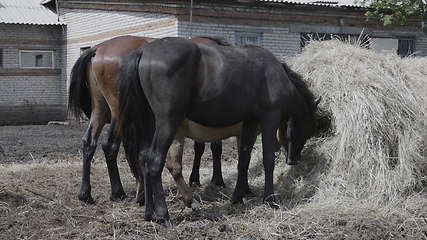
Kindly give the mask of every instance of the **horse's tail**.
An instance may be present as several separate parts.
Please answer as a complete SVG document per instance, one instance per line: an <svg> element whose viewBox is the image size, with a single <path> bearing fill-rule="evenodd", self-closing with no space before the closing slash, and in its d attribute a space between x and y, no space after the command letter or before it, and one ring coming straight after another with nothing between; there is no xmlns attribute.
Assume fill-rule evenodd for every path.
<svg viewBox="0 0 427 240"><path fill-rule="evenodd" d="M71 79L69 89L68 107L71 112L76 118L80 118L81 114L82 110L86 116L90 118L92 109L91 102L91 97L90 92L88 86L87 72L91 59L95 56L96 48L92 48L85 51L78 59L74 65L71 72Z"/></svg>
<svg viewBox="0 0 427 240"><path fill-rule="evenodd" d="M137 49L129 54L122 65L119 83L119 129L122 139L124 148L129 161L129 164L134 174L139 175L136 169L137 169L135 161L138 157L139 152L142 146L142 141L147 142L146 140L150 139L151 132L148 132L151 126L153 115L147 99L144 93L140 82L139 73L139 64L143 54L142 49Z"/></svg>

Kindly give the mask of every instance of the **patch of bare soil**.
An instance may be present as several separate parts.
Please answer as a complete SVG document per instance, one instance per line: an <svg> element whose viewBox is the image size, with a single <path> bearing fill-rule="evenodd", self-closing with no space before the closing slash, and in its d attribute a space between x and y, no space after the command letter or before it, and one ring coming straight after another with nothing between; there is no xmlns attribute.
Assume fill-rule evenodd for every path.
<svg viewBox="0 0 427 240"><path fill-rule="evenodd" d="M15 126L13 127L0 127L0 143L3 147L7 158L0 167L0 239L243 239L247 240L258 239L427 239L427 203L426 196L420 195L410 216L399 213L384 215L377 212L373 209L348 206L325 206L312 204L297 196L280 196L284 201L278 210L271 209L263 204L261 200L263 185L251 180L251 184L256 196L245 200L245 205L233 205L229 202L236 179L236 152L234 139L225 141L223 149L224 161L223 173L227 188L223 189L211 186L209 182L211 175L211 156L208 147L202 160L201 179L202 187L195 189L195 197L200 202L192 209L185 208L169 173L164 171L164 184L169 210L175 224L173 228L166 228L158 224L144 221L143 216L144 209L135 203L134 180L120 152L119 160L122 182L129 197L120 202L109 201L110 187L102 152L99 147L92 168L92 193L96 201L95 205L82 204L77 198L81 178L80 141L84 126ZM184 171L185 179L188 179L193 157L192 142L188 141L185 148ZM258 158L251 162L251 178L263 178L262 165ZM285 203L289 201L295 202L291 205Z"/></svg>

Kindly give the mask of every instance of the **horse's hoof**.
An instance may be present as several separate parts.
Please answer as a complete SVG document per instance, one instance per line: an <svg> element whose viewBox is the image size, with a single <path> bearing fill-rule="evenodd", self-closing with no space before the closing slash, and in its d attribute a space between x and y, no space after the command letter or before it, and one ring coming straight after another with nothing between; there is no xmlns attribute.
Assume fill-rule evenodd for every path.
<svg viewBox="0 0 427 240"><path fill-rule="evenodd" d="M280 209L280 205L275 202L263 202L271 208L274 209Z"/></svg>
<svg viewBox="0 0 427 240"><path fill-rule="evenodd" d="M190 183L189 183L191 187L201 187L200 181L190 181Z"/></svg>
<svg viewBox="0 0 427 240"><path fill-rule="evenodd" d="M136 203L138 203L140 207L145 205L145 195L144 191L140 191L142 192L138 192L136 196Z"/></svg>
<svg viewBox="0 0 427 240"><path fill-rule="evenodd" d="M216 179L212 178L211 183L213 183L215 186L223 188L226 188L226 186L223 180L224 179Z"/></svg>
<svg viewBox="0 0 427 240"><path fill-rule="evenodd" d="M79 200L87 204L95 204L95 202L90 193L84 192L86 193L80 193L78 197Z"/></svg>
<svg viewBox="0 0 427 240"><path fill-rule="evenodd" d="M249 187L248 187L244 194L245 197L255 197L256 196Z"/></svg>
<svg viewBox="0 0 427 240"><path fill-rule="evenodd" d="M231 203L234 204L244 204L243 199L243 197L242 196L238 196L234 194L233 195L233 196L231 200Z"/></svg>
<svg viewBox="0 0 427 240"><path fill-rule="evenodd" d="M127 196L123 190L121 190L117 192L111 194L110 199L112 201L121 201L125 199L126 197L127 199Z"/></svg>
<svg viewBox="0 0 427 240"><path fill-rule="evenodd" d="M150 212L152 211L148 212L146 211L144 214L144 220L147 221L152 221L153 219L154 212Z"/></svg>
<svg viewBox="0 0 427 240"><path fill-rule="evenodd" d="M177 225L176 224L174 221L173 221L169 219L170 220L159 220L160 224L164 227L167 228L171 228Z"/></svg>
<svg viewBox="0 0 427 240"><path fill-rule="evenodd" d="M192 198L188 200L184 200L184 204L186 207L191 208L192 207L193 199Z"/></svg>
<svg viewBox="0 0 427 240"><path fill-rule="evenodd" d="M192 210L196 209L200 209L201 205L201 204L198 200L194 198L191 205L191 209L194 209Z"/></svg>
<svg viewBox="0 0 427 240"><path fill-rule="evenodd" d="M277 202L274 196L268 196L270 197L265 197L263 201L264 203L265 204L272 208L273 209L279 209L280 207L280 206Z"/></svg>
<svg viewBox="0 0 427 240"><path fill-rule="evenodd" d="M141 207L145 205L145 198L143 197L142 199L138 199L137 198L136 203L139 204L140 208Z"/></svg>
<svg viewBox="0 0 427 240"><path fill-rule="evenodd" d="M200 182L200 178L199 174L194 174L194 172L192 172L190 176L189 181L190 186L194 186L199 187L201 186Z"/></svg>

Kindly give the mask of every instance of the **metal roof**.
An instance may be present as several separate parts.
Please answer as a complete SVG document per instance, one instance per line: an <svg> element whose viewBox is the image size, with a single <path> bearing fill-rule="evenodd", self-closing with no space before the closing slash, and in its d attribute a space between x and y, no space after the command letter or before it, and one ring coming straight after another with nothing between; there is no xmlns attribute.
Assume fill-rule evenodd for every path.
<svg viewBox="0 0 427 240"><path fill-rule="evenodd" d="M0 23L17 24L47 25L65 25L64 21L58 19L58 15L42 5L40 0L0 0Z"/></svg>
<svg viewBox="0 0 427 240"><path fill-rule="evenodd" d="M361 8L369 7L367 6L362 4L360 0L309 0L256 0L260 2L264 2L269 3L267 2L276 3L294 4L309 5L321 6L334 7L342 7Z"/></svg>

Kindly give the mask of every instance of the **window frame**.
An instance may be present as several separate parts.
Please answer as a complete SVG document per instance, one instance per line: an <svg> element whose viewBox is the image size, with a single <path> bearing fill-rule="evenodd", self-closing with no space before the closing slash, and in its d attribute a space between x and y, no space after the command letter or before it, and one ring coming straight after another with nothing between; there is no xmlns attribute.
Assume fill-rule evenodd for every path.
<svg viewBox="0 0 427 240"><path fill-rule="evenodd" d="M404 37L397 37L398 41L397 55L401 57L405 57L412 56L416 55L416 37L406 36ZM413 42L412 45L413 48L410 54L407 54L403 55L399 53L400 40L401 41L411 41Z"/></svg>
<svg viewBox="0 0 427 240"><path fill-rule="evenodd" d="M240 45L239 43L238 45L238 40L242 38L246 38L253 37L257 38L258 43L254 45L261 46L262 46L262 41L263 33L261 32L235 32L235 45L238 46L243 46L248 44L248 43Z"/></svg>
<svg viewBox="0 0 427 240"><path fill-rule="evenodd" d="M24 49L26 50L20 49L19 52L19 68L24 69L55 69L55 50L34 50ZM22 55L20 54L27 52L38 53L36 52L45 53L47 52L51 53L52 61L52 62L51 66L47 67L36 67L38 66L30 67L26 67L22 66Z"/></svg>

